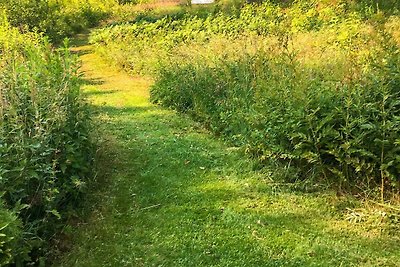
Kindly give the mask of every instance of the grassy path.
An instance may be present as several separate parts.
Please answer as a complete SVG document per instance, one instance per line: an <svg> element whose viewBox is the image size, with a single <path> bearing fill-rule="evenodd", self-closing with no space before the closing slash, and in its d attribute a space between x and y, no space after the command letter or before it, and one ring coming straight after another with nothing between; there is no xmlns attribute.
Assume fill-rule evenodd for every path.
<svg viewBox="0 0 400 267"><path fill-rule="evenodd" d="M376 228L365 229L365 225L351 223L345 220L345 208L353 205L350 200L327 193L309 193L292 191L285 187L271 183L268 173L253 171L253 163L244 156L242 152L217 140L188 118L150 104L148 100L148 89L151 81L144 78L132 78L107 66L92 51L90 46L85 45L85 36L81 36L82 41L74 50L78 51L83 64L82 69L88 82L85 90L96 109L101 125L102 139L107 148L100 163L100 176L105 179L93 198L98 203L91 203L92 213L86 224L71 230L74 246L56 266L398 266L400 257L399 240L396 236L382 233Z"/></svg>

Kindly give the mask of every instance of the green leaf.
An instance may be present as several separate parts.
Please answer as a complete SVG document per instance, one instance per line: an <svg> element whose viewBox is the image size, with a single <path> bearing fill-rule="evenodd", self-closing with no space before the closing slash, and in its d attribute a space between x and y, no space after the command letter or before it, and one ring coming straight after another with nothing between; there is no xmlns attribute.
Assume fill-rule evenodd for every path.
<svg viewBox="0 0 400 267"><path fill-rule="evenodd" d="M53 209L54 210L48 210L47 212L52 214L58 218L59 219L61 219L61 215L60 214L57 210Z"/></svg>

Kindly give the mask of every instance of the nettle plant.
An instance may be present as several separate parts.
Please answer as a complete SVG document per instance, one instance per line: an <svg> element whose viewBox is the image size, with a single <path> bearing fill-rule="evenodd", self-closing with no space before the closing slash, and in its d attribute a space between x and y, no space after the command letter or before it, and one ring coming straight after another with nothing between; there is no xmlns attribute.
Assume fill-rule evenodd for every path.
<svg viewBox="0 0 400 267"><path fill-rule="evenodd" d="M399 49L392 36L379 27L362 22L355 14L339 22L332 22L323 28L318 24L316 32L293 31L290 20L281 22L268 40L269 45L252 53L243 53L241 57L234 59L222 56L194 56L178 64L179 55L175 55L175 61L165 61L159 69L155 84L152 89L152 101L192 115L217 133L224 135L238 145L245 146L249 152L266 164L274 159L281 163L297 167L297 176L290 179L312 179L328 181L339 189L374 191L384 199L386 192L395 192L400 189L399 178L400 165L399 140L399 72L400 68ZM322 43L318 46L321 51L303 44L304 39ZM327 50L333 58L322 58Z"/></svg>
<svg viewBox="0 0 400 267"><path fill-rule="evenodd" d="M91 127L89 110L80 92L80 81L76 59L69 51L66 43L64 48L56 50L46 40L36 33L21 34L5 21L0 26L0 72L0 181L1 195L6 207L18 210L18 214L23 223L24 230L29 232L29 246L37 250L44 241L53 235L61 219L66 217L80 201L86 182L90 179L93 145L89 134Z"/></svg>

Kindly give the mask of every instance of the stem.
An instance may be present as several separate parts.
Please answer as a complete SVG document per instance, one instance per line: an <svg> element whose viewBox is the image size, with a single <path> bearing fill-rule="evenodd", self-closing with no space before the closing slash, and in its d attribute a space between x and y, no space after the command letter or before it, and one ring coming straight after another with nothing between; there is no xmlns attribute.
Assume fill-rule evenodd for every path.
<svg viewBox="0 0 400 267"><path fill-rule="evenodd" d="M382 108L382 114L383 118L382 122L383 130L382 136L381 153L381 159L380 157L381 164L380 168L381 180L381 202L384 203L384 199L385 181L385 176L383 168L384 158L384 142L386 135L385 136L386 126L385 128L386 124L385 105L385 95L383 95Z"/></svg>
<svg viewBox="0 0 400 267"><path fill-rule="evenodd" d="M384 203L384 192L385 188L384 183L385 181L384 172L382 168L383 157L384 153L383 149L382 147L381 154L381 172L380 170L381 176L381 202Z"/></svg>

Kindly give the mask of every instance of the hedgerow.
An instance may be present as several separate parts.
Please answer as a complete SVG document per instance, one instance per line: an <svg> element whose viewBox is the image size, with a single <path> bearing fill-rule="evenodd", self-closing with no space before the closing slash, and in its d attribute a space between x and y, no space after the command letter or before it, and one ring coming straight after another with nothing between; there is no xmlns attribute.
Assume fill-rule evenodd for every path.
<svg viewBox="0 0 400 267"><path fill-rule="evenodd" d="M117 4L117 1L111 0L24 0L0 0L0 8L6 11L9 21L13 27L17 27L26 31L38 31L43 33L54 42L61 43L64 38L87 28L96 25L102 19L106 18L111 12L112 7Z"/></svg>
<svg viewBox="0 0 400 267"><path fill-rule="evenodd" d="M0 25L0 175L0 195L4 204L0 208L7 216L4 222L0 221L0 234L3 238L0 253L1 265L18 259L21 264L39 261L46 253L46 246L61 224L80 202L87 183L91 176L91 166L93 155L93 146L90 136L91 127L89 110L80 92L80 79L78 73L78 65L75 57L71 55L67 46L55 50L41 34L31 33L21 34L18 29L10 26L5 18ZM13 243L21 237L18 231L22 231L23 242L19 242L19 248L15 250ZM17 229L13 221L19 221ZM24 251L22 259L20 250ZM19 219L14 219L16 214Z"/></svg>

